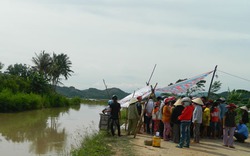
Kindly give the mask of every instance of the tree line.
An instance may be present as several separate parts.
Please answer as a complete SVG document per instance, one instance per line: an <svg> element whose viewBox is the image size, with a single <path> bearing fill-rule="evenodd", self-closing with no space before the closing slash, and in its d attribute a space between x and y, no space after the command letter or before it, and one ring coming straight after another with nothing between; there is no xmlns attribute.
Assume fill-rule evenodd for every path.
<svg viewBox="0 0 250 156"><path fill-rule="evenodd" d="M67 55L62 53L58 54L53 53L52 56L44 51L43 51L38 54L36 52L35 55L31 60L34 64L32 67L26 64L17 63L13 65L9 65L5 71L0 73L0 112L11 112L28 110L33 109L37 109L47 107L53 107L68 106L74 103L80 103L80 99L74 98L70 100L65 97L61 95L56 93L55 88L58 85L63 83L61 81L63 77L67 80L73 72L71 69L72 63ZM4 64L0 62L0 70L3 70Z"/></svg>

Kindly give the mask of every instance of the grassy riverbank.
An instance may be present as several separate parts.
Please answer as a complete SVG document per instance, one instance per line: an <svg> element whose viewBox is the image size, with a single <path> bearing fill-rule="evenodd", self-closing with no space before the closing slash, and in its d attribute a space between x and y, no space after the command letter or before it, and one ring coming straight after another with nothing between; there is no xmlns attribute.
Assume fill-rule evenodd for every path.
<svg viewBox="0 0 250 156"><path fill-rule="evenodd" d="M58 107L67 107L71 106L78 105L81 103L81 99L77 97L73 98L70 99L56 93L52 92L43 95L39 94L31 93L17 92L15 93L8 89L3 89L5 90L0 91L0 112L3 113L14 112L18 112L32 110L47 108Z"/></svg>
<svg viewBox="0 0 250 156"><path fill-rule="evenodd" d="M86 156L84 155L93 156L110 156L114 155L125 156L134 156L135 154L133 153L132 146L130 142L130 140L133 138L130 138L124 135L120 137L116 136L112 136L105 131L100 131L100 132L90 135L88 135L83 138L81 146L77 149L72 150L71 153L72 156Z"/></svg>
<svg viewBox="0 0 250 156"><path fill-rule="evenodd" d="M125 132L122 128L121 131L122 136L118 137L117 135L113 136L105 130L102 130L98 132L97 132L92 131L95 133L89 134L90 133L85 134L81 141L80 140L81 144L76 148L71 151L71 155L76 156L86 156L84 155L93 156L110 156L114 155L125 156L133 156L135 155L132 149L131 140L132 138L125 135ZM127 110L122 108L121 113L121 117L120 121L121 125L125 123Z"/></svg>
<svg viewBox="0 0 250 156"><path fill-rule="evenodd" d="M99 100L95 99L81 99L81 103L88 104L89 104L93 105L91 104L96 105L104 105L104 106L108 104L108 100L107 99L105 100L106 99L102 100L97 99Z"/></svg>

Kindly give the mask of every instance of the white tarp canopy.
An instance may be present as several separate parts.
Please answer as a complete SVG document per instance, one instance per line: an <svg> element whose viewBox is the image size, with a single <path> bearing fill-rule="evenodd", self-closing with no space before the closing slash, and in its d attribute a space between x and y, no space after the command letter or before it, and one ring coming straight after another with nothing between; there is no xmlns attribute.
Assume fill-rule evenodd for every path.
<svg viewBox="0 0 250 156"><path fill-rule="evenodd" d="M142 100L143 99L147 97L151 94L151 87L149 86L145 86L147 87L144 87L138 90L133 93L130 94L124 98L118 101L121 105L121 107L128 107L130 99L133 97L135 97L142 96Z"/></svg>
<svg viewBox="0 0 250 156"><path fill-rule="evenodd" d="M214 71L210 71L210 72L205 73L188 79L184 81L182 81L173 85L164 87L162 88L157 88L156 87L155 92L166 93L170 93L177 94L186 92L186 91L198 82L203 79L207 76L213 72ZM123 108L126 107L124 108L128 107L130 99L133 97L135 97L142 96L142 100L143 99L147 97L151 94L151 87L149 86L147 86L140 89L120 100L119 101L119 102Z"/></svg>

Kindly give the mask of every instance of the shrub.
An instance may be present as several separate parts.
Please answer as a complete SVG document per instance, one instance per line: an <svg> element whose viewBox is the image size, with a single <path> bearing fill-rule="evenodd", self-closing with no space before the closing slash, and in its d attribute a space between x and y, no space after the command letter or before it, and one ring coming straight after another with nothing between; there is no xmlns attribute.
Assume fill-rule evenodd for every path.
<svg viewBox="0 0 250 156"><path fill-rule="evenodd" d="M79 105L81 102L81 98L77 97L73 97L75 98L70 99L69 103L70 101L70 105Z"/></svg>
<svg viewBox="0 0 250 156"><path fill-rule="evenodd" d="M0 112L13 112L29 110L35 109L42 108L42 98L40 95L34 94L28 94L19 92L14 94L8 89L4 89L0 94Z"/></svg>
<svg viewBox="0 0 250 156"><path fill-rule="evenodd" d="M5 112L9 111L11 106L10 105L11 101L10 103L10 100L12 96L12 94L10 90L6 89L5 89L1 92L0 93L0 112Z"/></svg>

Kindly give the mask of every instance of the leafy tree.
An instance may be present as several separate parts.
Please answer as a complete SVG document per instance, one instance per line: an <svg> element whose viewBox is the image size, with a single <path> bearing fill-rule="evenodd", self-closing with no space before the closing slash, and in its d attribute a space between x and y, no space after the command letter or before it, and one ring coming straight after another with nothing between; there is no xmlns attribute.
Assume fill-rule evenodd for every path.
<svg viewBox="0 0 250 156"><path fill-rule="evenodd" d="M228 97L227 99L228 103L236 103L236 104L240 103L240 102L242 98L241 95L242 97L242 93L241 92L237 92L237 90L233 90L231 91L227 91L229 92Z"/></svg>
<svg viewBox="0 0 250 156"><path fill-rule="evenodd" d="M0 79L1 83L0 84L0 91L2 91L4 89L8 89L15 93L19 92L23 92L28 93L30 92L30 85L28 81L24 78L19 76L6 74L1 74Z"/></svg>
<svg viewBox="0 0 250 156"><path fill-rule="evenodd" d="M193 93L197 93L200 92L205 91L204 87L205 89L205 85L206 81L204 80L200 80L200 81L196 83L193 87L189 88L186 93L188 97L189 96L193 94Z"/></svg>
<svg viewBox="0 0 250 156"><path fill-rule="evenodd" d="M5 86L15 92L21 91L27 93L33 92L34 93L43 94L47 93L50 89L50 87L47 80L43 77L43 75L35 70L29 67L25 64L24 65L20 64L15 64L14 66L12 65L8 66L7 71L6 69L5 73L8 78L3 82L6 82Z"/></svg>
<svg viewBox="0 0 250 156"><path fill-rule="evenodd" d="M241 106L242 105L247 105L247 107L250 107L250 93L249 91L240 89L241 90L234 90L230 91L229 89L228 93L227 98L228 103L233 103L237 104Z"/></svg>
<svg viewBox="0 0 250 156"><path fill-rule="evenodd" d="M214 83L212 84L210 92L214 93L220 90L221 88L221 84L223 84L219 81L214 81Z"/></svg>
<svg viewBox="0 0 250 156"><path fill-rule="evenodd" d="M4 72L11 75L19 76L25 78L26 78L31 74L31 70L26 64L22 65L24 64L14 64L14 66L12 65L8 66L7 70Z"/></svg>
<svg viewBox="0 0 250 156"><path fill-rule="evenodd" d="M34 73L30 76L29 80L30 78L30 87L32 92L40 94L44 94L48 93L51 89L51 87L48 83L48 81L44 79L44 77L37 72L32 72Z"/></svg>

